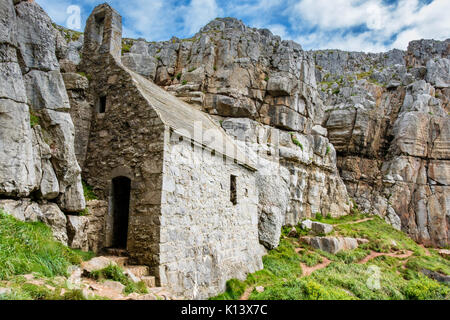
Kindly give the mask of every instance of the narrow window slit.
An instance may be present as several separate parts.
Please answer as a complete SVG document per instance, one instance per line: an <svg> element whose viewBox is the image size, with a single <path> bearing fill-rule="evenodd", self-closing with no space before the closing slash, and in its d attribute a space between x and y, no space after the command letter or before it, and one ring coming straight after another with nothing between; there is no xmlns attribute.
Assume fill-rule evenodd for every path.
<svg viewBox="0 0 450 320"><path fill-rule="evenodd" d="M231 175L230 178L230 200L235 206L237 203L237 176L233 175Z"/></svg>

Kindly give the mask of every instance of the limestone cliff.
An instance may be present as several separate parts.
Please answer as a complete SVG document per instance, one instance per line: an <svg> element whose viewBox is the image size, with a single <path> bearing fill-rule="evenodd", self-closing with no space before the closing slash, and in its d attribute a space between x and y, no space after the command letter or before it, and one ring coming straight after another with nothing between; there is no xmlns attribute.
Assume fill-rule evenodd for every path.
<svg viewBox="0 0 450 320"><path fill-rule="evenodd" d="M416 240L428 245L448 246L450 217L449 200L449 123L448 118L450 41L419 40L411 42L407 51L393 50L386 53L368 54L331 50L306 52L296 42L283 40L268 30L250 28L234 18L217 18L188 40L175 38L162 42L127 39L123 41L122 62L126 67L153 81L179 98L214 117L226 132L237 139L239 145L257 165L258 173L260 241L268 248L278 246L281 225L296 223L319 212L339 216L350 212L352 198L362 210L378 214ZM80 66L84 35L54 25L42 9L35 3L9 0L0 2L0 140L1 144L0 193L2 206L26 219L52 220L66 242L65 214L83 210L85 206L80 175L86 156L95 101L90 95L89 71Z"/></svg>
<svg viewBox="0 0 450 320"><path fill-rule="evenodd" d="M33 2L8 0L0 2L0 147L0 197L11 199L0 200L0 206L24 220L41 220L51 225L57 238L67 244L66 217L61 211L69 213L79 212L85 208L85 202L81 180L81 170L77 162L74 150L74 126L69 113L70 105L57 57L67 49L65 41L53 26L51 20L41 8Z"/></svg>
<svg viewBox="0 0 450 320"><path fill-rule="evenodd" d="M415 240L426 245L443 246L448 245L450 216L449 199L449 177L450 171L448 102L450 81L450 41L419 40L411 42L406 52L395 50L379 54L368 54L327 50L314 52L316 67L316 75L320 83L321 96L327 106L323 124L328 130L328 137L337 150L339 171L346 184L349 193L364 211L376 213L407 233Z"/></svg>

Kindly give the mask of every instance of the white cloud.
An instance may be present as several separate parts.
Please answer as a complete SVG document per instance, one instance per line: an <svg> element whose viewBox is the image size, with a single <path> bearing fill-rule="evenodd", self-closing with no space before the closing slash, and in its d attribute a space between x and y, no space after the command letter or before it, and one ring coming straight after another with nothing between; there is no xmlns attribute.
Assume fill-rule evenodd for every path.
<svg viewBox="0 0 450 320"><path fill-rule="evenodd" d="M280 24L272 24L274 25L269 25L264 28L266 28L270 30L274 35L278 35L279 36L283 39L287 39L289 36L286 27Z"/></svg>
<svg viewBox="0 0 450 320"><path fill-rule="evenodd" d="M450 1L444 0L435 0L428 4L422 4L417 0L401 0L395 5L389 5L377 0L336 0L332 1L326 0L301 0L293 5L293 10L290 11L289 20L294 27L294 33L299 34L296 38L305 48L323 48L324 46L346 50L367 51L383 51L393 48L406 49L408 41L424 38L432 38L442 40L450 37ZM313 34L306 36L300 34L305 27L316 28ZM348 32L351 28L364 26L368 29L361 33L355 32Z"/></svg>
<svg viewBox="0 0 450 320"><path fill-rule="evenodd" d="M191 36L207 23L218 16L229 16L244 20L245 23L253 27L266 28L285 39L297 40L305 49L334 48L346 50L377 52L394 48L405 49L410 41L422 38L433 38L441 41L450 37L450 0L435 0L425 5L419 0L400 0L394 4L387 4L379 0L232 0L190 0L182 4L176 0L109 0L108 2L123 15L124 37L143 37L149 40L169 40L172 36L183 37ZM66 10L69 5L78 4L82 7L83 18L87 17L94 6L105 0L36 0L48 13L56 23L65 25L68 17Z"/></svg>
<svg viewBox="0 0 450 320"><path fill-rule="evenodd" d="M72 1L64 0L59 1L49 0L37 0L36 2L41 6L52 19L57 24L65 26L67 21L66 21L69 15L67 13L67 8L74 3Z"/></svg>
<svg viewBox="0 0 450 320"><path fill-rule="evenodd" d="M187 7L184 16L184 21L185 27L189 32L191 34L198 32L200 28L207 24L209 22L222 14L222 10L218 6L215 0L192 0L190 4Z"/></svg>

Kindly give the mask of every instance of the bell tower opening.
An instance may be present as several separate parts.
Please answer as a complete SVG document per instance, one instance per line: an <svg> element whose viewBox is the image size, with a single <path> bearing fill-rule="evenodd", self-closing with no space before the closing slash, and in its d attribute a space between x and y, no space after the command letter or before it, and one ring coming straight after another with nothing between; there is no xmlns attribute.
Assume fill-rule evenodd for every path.
<svg viewBox="0 0 450 320"><path fill-rule="evenodd" d="M105 17L105 13L103 12L101 12L95 16L95 27L96 39L100 46L101 45L103 44L104 33Z"/></svg>

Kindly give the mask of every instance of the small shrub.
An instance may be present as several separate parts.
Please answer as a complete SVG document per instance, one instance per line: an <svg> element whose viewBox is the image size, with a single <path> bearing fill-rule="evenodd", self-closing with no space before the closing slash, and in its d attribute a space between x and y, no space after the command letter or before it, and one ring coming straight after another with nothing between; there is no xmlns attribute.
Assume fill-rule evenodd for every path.
<svg viewBox="0 0 450 320"><path fill-rule="evenodd" d="M182 75L181 71L180 74L179 72L176 76L177 80L181 80L180 79Z"/></svg>
<svg viewBox="0 0 450 320"><path fill-rule="evenodd" d="M125 52L126 53L130 52L131 48L131 46L125 43L123 43L122 46L122 56Z"/></svg>
<svg viewBox="0 0 450 320"><path fill-rule="evenodd" d="M88 184L84 181L82 181L83 190L86 201L95 200L99 199L98 198L95 194L93 190L93 187Z"/></svg>
<svg viewBox="0 0 450 320"><path fill-rule="evenodd" d="M182 83L182 85L186 85L187 84L187 80L183 80Z"/></svg>
<svg viewBox="0 0 450 320"><path fill-rule="evenodd" d="M303 146L301 142L296 138L295 133L291 132L291 138L293 143L301 148L302 152L303 150Z"/></svg>
<svg viewBox="0 0 450 320"><path fill-rule="evenodd" d="M142 281L135 283L124 274L122 269L116 265L111 264L103 269L92 272L90 276L98 280L111 280L116 281L121 283L125 286L124 293L129 294L133 292L137 292L143 294L148 293L147 288L144 282Z"/></svg>
<svg viewBox="0 0 450 320"><path fill-rule="evenodd" d="M445 299L450 294L450 289L446 287L441 285L437 282L430 279L422 275L419 279L410 280L404 289L404 294L408 299L417 300L422 300Z"/></svg>
<svg viewBox="0 0 450 320"><path fill-rule="evenodd" d="M30 125L33 129L33 127L40 124L40 120L39 117L36 116L33 112L30 106L29 110L30 116Z"/></svg>
<svg viewBox="0 0 450 320"><path fill-rule="evenodd" d="M224 293L216 297L210 299L213 300L236 300L240 298L244 292L245 290L245 283L237 279L232 279L226 282L226 289Z"/></svg>

